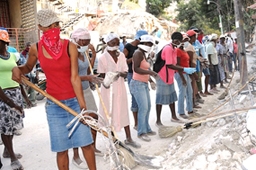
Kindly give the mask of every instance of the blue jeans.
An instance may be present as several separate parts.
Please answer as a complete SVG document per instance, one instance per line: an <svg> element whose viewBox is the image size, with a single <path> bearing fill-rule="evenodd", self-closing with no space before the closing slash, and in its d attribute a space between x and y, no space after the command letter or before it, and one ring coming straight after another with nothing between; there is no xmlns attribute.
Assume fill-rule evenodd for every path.
<svg viewBox="0 0 256 170"><path fill-rule="evenodd" d="M131 102L131 111L134 112L138 112L138 105L135 99L133 93L132 95L131 90L130 92L132 97ZM130 90L130 84L130 83L132 79L133 75L133 73L129 73L127 74L128 86Z"/></svg>
<svg viewBox="0 0 256 170"><path fill-rule="evenodd" d="M193 98L192 100L193 93L191 84L191 80L188 74L184 73L183 74L184 77L186 81L187 85L185 86L183 85L182 80L179 74L180 73L175 73L175 78L177 82L179 88L178 105L178 113L181 114L185 114L184 107L184 100L186 97L186 101L187 111L189 112L193 111Z"/></svg>
<svg viewBox="0 0 256 170"><path fill-rule="evenodd" d="M149 117L151 106L150 96L149 91L148 83L142 82L135 80L132 79L130 83L130 88L131 94L133 94L135 98L138 105L138 125L137 129L138 133L138 136L151 132L153 132L152 131L149 125Z"/></svg>

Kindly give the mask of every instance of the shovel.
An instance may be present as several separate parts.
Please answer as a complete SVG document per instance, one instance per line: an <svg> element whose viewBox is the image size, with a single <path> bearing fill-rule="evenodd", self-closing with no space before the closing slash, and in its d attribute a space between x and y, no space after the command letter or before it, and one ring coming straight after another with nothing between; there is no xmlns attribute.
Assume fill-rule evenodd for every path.
<svg viewBox="0 0 256 170"><path fill-rule="evenodd" d="M126 152L122 154L128 153L132 156L137 163L143 166L147 166L153 168L157 168L157 169L162 167L161 164L161 163L163 160L164 159L160 156L147 156L138 154L134 152L127 146L115 137L113 133L111 133L114 144L115 143L121 148L128 152ZM44 91L26 79L27 78L22 77L22 79L23 83L24 83L43 95L58 105L62 108L70 113L76 117L79 114L72 109L65 105L55 98ZM88 125L92 128L103 134L105 137L109 138L109 136L107 132L103 130L98 130L101 129L96 126L88 123ZM126 156L129 157L129 156L130 155ZM127 161L126 159L125 161Z"/></svg>

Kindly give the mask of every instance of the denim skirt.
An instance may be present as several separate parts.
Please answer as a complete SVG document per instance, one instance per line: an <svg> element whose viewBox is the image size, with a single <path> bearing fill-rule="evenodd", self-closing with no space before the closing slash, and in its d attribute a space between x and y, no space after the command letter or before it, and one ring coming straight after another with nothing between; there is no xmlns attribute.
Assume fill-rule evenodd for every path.
<svg viewBox="0 0 256 170"><path fill-rule="evenodd" d="M174 83L172 84L166 84L161 78L156 81L157 88L156 89L156 104L163 105L168 105L175 102L176 100L177 102L177 96L176 92L174 88Z"/></svg>
<svg viewBox="0 0 256 170"><path fill-rule="evenodd" d="M47 100L45 107L47 115L47 117L49 128L51 146L51 150L54 152L60 152L73 148L81 147L89 145L93 143L92 135L91 132L90 127L81 123L77 126L71 137L68 137L70 131L72 127L68 129L66 125L75 117L50 100ZM72 99L63 100L59 101L61 102L72 109L78 113L80 113L80 108L78 102L76 98L70 98Z"/></svg>

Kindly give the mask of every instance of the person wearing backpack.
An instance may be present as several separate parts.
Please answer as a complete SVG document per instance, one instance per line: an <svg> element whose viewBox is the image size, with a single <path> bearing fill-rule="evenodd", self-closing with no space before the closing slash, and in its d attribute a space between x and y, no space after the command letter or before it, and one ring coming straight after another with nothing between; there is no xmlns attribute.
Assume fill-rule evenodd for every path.
<svg viewBox="0 0 256 170"><path fill-rule="evenodd" d="M162 105L169 105L171 112L171 120L174 121L179 121L179 120L176 115L175 108L175 101L177 101L177 97L176 92L174 88L174 76L175 70L178 71L187 72L185 73L191 74L195 72L197 70L194 68L186 68L179 66L175 65L177 64L177 53L176 48L180 46L180 42L182 41L183 37L181 33L179 32L174 32L171 37L171 43L165 46L160 52L160 54L156 60L160 60L159 57L161 57L161 60L164 60L164 64L158 73L159 77L160 77L156 82L157 87L156 90L156 113L157 115L156 126L163 126L162 122L161 121L161 117Z"/></svg>

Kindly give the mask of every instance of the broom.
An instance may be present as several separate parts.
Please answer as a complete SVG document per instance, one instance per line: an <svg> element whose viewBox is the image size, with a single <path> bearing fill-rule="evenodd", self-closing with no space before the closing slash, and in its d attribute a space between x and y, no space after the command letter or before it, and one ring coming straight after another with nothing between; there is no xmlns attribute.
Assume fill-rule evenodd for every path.
<svg viewBox="0 0 256 170"><path fill-rule="evenodd" d="M160 137L161 138L165 138L174 136L176 133L180 132L184 129L188 129L192 127L194 127L203 123L211 121L222 118L227 117L233 115L238 113L236 112L240 112L243 113L243 111L247 111L251 109L256 109L256 106L251 107L239 109L234 109L229 111L221 112L211 117L206 118L208 119L198 121L196 122L190 122L183 125L174 127L172 126L167 126L159 127L158 133Z"/></svg>
<svg viewBox="0 0 256 170"><path fill-rule="evenodd" d="M132 155L130 155L130 152L129 152L125 149L123 147L119 147L121 148L118 148L121 152L123 156L125 161L129 168L134 168L136 165L135 160L134 160ZM105 105L105 104L102 98L101 93L99 89L98 84L95 84L96 89L100 100L100 102L102 106L104 112L108 121L109 121L109 125L110 123L110 117ZM94 75L92 66L90 62L90 59L86 51L85 54L89 64L89 68L92 75ZM114 131L112 127L112 135L115 139L112 140L117 141L117 138L114 136L116 136Z"/></svg>
<svg viewBox="0 0 256 170"><path fill-rule="evenodd" d="M228 99L220 105L212 110L212 111L205 116L202 117L198 119L194 119L191 121L199 121L203 119L205 119L209 117L211 117L211 115L215 115L214 112L219 109L231 100L231 98ZM252 76L247 82L234 93L232 94L232 98L233 97L243 90L246 86L246 85L255 79L255 76Z"/></svg>
<svg viewBox="0 0 256 170"><path fill-rule="evenodd" d="M131 168L138 164L135 163L137 163L141 165L146 166L153 168L161 168L161 161L163 161L163 158L159 156L151 156L141 155L134 152L128 147L114 136L113 132L111 133L111 137L113 140L113 142L117 144L116 146L118 149L122 154L125 165L130 168ZM22 79L23 83L24 83L40 93L58 105L62 108L70 113L75 116L78 116L79 114L73 110L56 99L52 96L48 94L32 83L27 80L26 78L22 77ZM92 128L103 134L104 136L108 138L110 137L107 132L103 130L92 124L89 123L91 122L86 122L88 126L89 125Z"/></svg>
<svg viewBox="0 0 256 170"><path fill-rule="evenodd" d="M142 155L135 153L127 146L116 138L114 134L114 131L112 131L113 140L114 140L118 141L118 145L122 147L118 148L123 152L125 161L126 162L131 165L136 166L136 164L133 164L134 159L138 163L141 165L142 165L155 168L161 168L161 163L159 162L163 161L163 158L159 156L148 156ZM106 108L100 92L99 88L97 84L95 84L97 92L105 114L109 121L110 119L108 112ZM86 57L89 62L89 66L91 74L93 75L93 71L88 54L85 52ZM130 158L135 158L133 159Z"/></svg>

